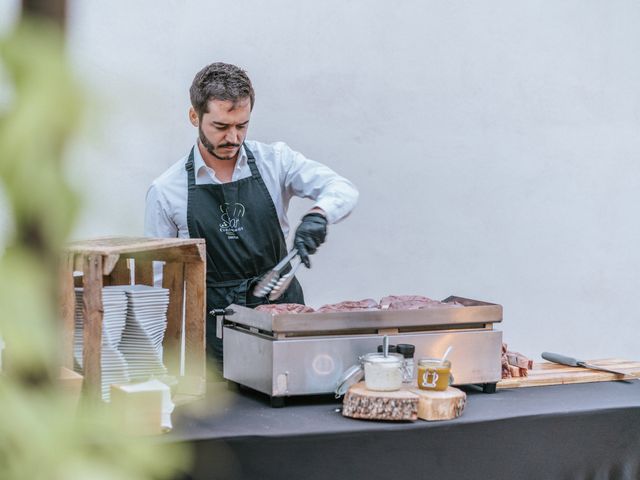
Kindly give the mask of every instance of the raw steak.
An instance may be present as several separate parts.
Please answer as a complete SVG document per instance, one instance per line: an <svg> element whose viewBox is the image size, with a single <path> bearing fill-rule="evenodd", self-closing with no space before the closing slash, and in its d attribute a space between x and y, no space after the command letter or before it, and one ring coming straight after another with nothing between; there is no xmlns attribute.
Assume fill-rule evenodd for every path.
<svg viewBox="0 0 640 480"><path fill-rule="evenodd" d="M513 352L509 351L507 345L503 342L502 347L501 363L502 365L502 378L520 377L524 377L528 376L528 370L533 369L533 361L529 359L525 356L518 352Z"/></svg>
<svg viewBox="0 0 640 480"><path fill-rule="evenodd" d="M256 311L260 311L269 312L274 314L291 313L309 313L314 312L313 308L305 305L293 303L284 303L280 304L270 304L260 305L255 308Z"/></svg>
<svg viewBox="0 0 640 480"><path fill-rule="evenodd" d="M380 301L380 306L382 309L397 310L410 310L431 308L446 307L453 306L458 307L463 305L456 302L442 302L428 298L428 297L416 295L394 295L383 297Z"/></svg>
<svg viewBox="0 0 640 480"><path fill-rule="evenodd" d="M328 312L354 311L371 310L375 310L380 308L378 304L375 300L371 299L365 299L358 301L345 301L335 304L328 304L323 306L316 310L317 313Z"/></svg>
<svg viewBox="0 0 640 480"><path fill-rule="evenodd" d="M512 373L508 363L507 357L506 352L507 354L507 345L503 342L501 350L501 378L505 379L512 377Z"/></svg>
<svg viewBox="0 0 640 480"><path fill-rule="evenodd" d="M507 351L506 354L508 363L511 365L526 369L533 369L533 361L529 359L525 356L518 352L513 352Z"/></svg>

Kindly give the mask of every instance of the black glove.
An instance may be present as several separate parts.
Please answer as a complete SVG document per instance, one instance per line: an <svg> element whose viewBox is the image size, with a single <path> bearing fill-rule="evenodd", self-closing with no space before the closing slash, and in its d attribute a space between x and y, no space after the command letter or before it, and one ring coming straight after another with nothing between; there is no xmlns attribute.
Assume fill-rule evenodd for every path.
<svg viewBox="0 0 640 480"><path fill-rule="evenodd" d="M294 246L297 249L302 261L307 268L310 268L310 264L309 255L315 253L318 247L325 241L327 230L327 220L321 213L309 213L302 218L302 220L295 233Z"/></svg>

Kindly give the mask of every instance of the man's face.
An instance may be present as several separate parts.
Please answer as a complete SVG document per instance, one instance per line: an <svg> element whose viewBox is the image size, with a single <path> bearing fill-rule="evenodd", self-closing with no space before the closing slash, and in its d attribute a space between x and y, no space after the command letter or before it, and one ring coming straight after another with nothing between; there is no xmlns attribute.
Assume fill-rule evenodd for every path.
<svg viewBox="0 0 640 480"><path fill-rule="evenodd" d="M190 118L193 124L198 127L200 142L210 154L221 160L235 160L247 133L251 112L250 98L240 100L234 105L232 101L212 100L208 101L208 111L198 120L196 112L191 109Z"/></svg>

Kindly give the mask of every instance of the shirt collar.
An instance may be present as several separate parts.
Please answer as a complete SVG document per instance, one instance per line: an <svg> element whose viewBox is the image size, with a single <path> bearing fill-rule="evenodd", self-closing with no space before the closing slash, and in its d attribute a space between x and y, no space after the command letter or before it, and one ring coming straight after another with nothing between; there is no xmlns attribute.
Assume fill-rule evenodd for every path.
<svg viewBox="0 0 640 480"><path fill-rule="evenodd" d="M201 169L207 167L201 155L197 142L194 146L194 167L196 174L199 174ZM245 148L244 144L240 147L239 156L236 165L236 169L242 168L247 164L248 158Z"/></svg>

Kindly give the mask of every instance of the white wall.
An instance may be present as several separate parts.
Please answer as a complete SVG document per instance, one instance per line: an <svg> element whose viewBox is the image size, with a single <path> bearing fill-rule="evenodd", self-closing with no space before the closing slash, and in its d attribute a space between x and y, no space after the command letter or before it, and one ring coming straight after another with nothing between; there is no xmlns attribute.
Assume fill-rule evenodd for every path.
<svg viewBox="0 0 640 480"><path fill-rule="evenodd" d="M544 349L590 358L621 357L640 359L639 311L636 300L640 262L640 54L640 3L633 0L595 1L432 1L376 2L361 0L230 2L158 0L71 1L68 43L77 69L94 98L85 140L72 151L73 177L83 182L86 207L75 236L142 233L145 190L152 179L186 152L196 136L187 120L188 88L195 72L211 61L232 62L248 70L258 93L249 138L267 142L281 140L354 180L361 192L360 204L349 219L330 228L328 242L313 259L313 269L300 275L310 305L389 294L425 294L439 299L453 294L497 302L504 306L504 339L511 347L537 359ZM295 220L308 204L300 201L290 212Z"/></svg>

